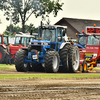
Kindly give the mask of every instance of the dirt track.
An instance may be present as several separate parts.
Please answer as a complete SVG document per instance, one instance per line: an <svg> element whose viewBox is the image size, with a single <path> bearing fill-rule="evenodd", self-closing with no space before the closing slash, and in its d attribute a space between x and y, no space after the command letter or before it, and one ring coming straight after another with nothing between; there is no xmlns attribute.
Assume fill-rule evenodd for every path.
<svg viewBox="0 0 100 100"><path fill-rule="evenodd" d="M52 79L34 78L30 78L28 79L15 79L9 80L11 79L6 79L0 80L0 100L100 100L100 78L80 78L82 79L76 78L56 79ZM18 74L20 73L13 70L0 70L0 73L3 74ZM41 73L36 73L32 72L22 73L22 72L19 74L40 74ZM99 71L98 73L94 73L96 74L100 74ZM86 73L89 74L94 74L92 73ZM45 72L44 74L46 74ZM81 72L80 74L82 74Z"/></svg>

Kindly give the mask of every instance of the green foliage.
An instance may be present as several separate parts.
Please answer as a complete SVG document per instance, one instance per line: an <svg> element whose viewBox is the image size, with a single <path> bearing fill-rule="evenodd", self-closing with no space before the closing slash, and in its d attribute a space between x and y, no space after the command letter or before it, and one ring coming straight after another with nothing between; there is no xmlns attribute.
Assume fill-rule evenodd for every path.
<svg viewBox="0 0 100 100"><path fill-rule="evenodd" d="M4 69L2 70L7 69L13 69L15 68L4 67L0 67L0 69Z"/></svg>
<svg viewBox="0 0 100 100"><path fill-rule="evenodd" d="M35 17L42 16L42 19L44 19L44 15L49 16L49 14L53 12L53 15L56 16L57 16L58 11L61 10L62 10L63 3L60 3L59 0L8 0L6 1L6 5L5 10L6 8L5 13L5 15L9 18L7 18L8 20L11 15L12 17L13 23L16 24L20 22L22 23L22 32L25 32L25 24L26 22L33 13L35 15Z"/></svg>
<svg viewBox="0 0 100 100"><path fill-rule="evenodd" d="M9 70L7 69L14 70L15 69L14 65L12 65L0 64L0 70L7 70L5 69Z"/></svg>
<svg viewBox="0 0 100 100"><path fill-rule="evenodd" d="M32 29L33 31L33 33L38 33L38 28L35 27L34 24L30 23L30 25L25 25L25 33L30 32Z"/></svg>
<svg viewBox="0 0 100 100"><path fill-rule="evenodd" d="M2 10L6 8L5 2L7 1L5 0L0 0L0 10Z"/></svg>
<svg viewBox="0 0 100 100"><path fill-rule="evenodd" d="M4 34L9 36L11 31L11 35L14 36L15 31L17 35L20 31L21 33L21 28L18 26L10 25L8 26L7 27L4 33Z"/></svg>
<svg viewBox="0 0 100 100"><path fill-rule="evenodd" d="M11 36L13 37L15 32L17 35L20 31L21 33L22 28L18 26L10 25L8 26L7 27L4 33L4 34L10 36L10 30L11 32ZM33 33L38 33L38 28L37 28L32 24L28 25L25 25L25 33L30 32L32 29L33 31Z"/></svg>
<svg viewBox="0 0 100 100"><path fill-rule="evenodd" d="M24 74L21 74L18 72L20 74L16 75L11 74L13 75L0 75L0 79L12 79L25 78L58 78L56 79L63 78L61 79L66 78L100 78L100 74L93 74L95 73L91 74L78 74L80 73L76 74L78 73L74 74L76 73L72 74L67 74L69 73L65 74L54 74L56 73L52 74L46 74L48 73L40 74L30 74L28 73L27 75L23 73ZM12 70L16 70L15 67L15 65L12 65L0 64L0 70L4 69L2 70L6 69L4 70L8 69ZM96 67L98 68L99 71L100 69L100 68Z"/></svg>
<svg viewBox="0 0 100 100"><path fill-rule="evenodd" d="M62 8L61 8L63 4L62 2L60 5L59 0L55 0L57 1L53 0L52 1L50 0L43 0L43 6L42 4L43 10L44 15L46 12L46 16L47 16L51 13L53 12L54 17L56 17L59 10L62 10ZM44 16L43 15L43 17L44 17Z"/></svg>

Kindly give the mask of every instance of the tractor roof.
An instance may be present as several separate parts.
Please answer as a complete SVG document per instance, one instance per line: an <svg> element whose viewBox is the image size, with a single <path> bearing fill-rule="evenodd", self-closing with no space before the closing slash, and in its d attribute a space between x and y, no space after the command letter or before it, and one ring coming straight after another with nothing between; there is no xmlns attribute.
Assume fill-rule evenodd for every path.
<svg viewBox="0 0 100 100"><path fill-rule="evenodd" d="M34 39L35 36L25 34L21 35L22 34L16 34L15 37L33 37Z"/></svg>
<svg viewBox="0 0 100 100"><path fill-rule="evenodd" d="M50 29L59 28L57 27L67 29L67 26L55 25L46 25L44 26L43 24L42 28L49 28ZM41 29L41 26L40 27Z"/></svg>

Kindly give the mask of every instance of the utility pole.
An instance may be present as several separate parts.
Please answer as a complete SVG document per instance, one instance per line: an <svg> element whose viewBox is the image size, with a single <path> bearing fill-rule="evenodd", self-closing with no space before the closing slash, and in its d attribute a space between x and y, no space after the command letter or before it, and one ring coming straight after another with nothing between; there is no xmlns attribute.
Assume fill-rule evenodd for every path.
<svg viewBox="0 0 100 100"><path fill-rule="evenodd" d="M12 15L9 15L6 19L8 22L10 19L10 36L11 38L11 33L12 29L11 31L12 19Z"/></svg>
<svg viewBox="0 0 100 100"><path fill-rule="evenodd" d="M12 22L12 17L13 16L9 15L10 19L10 38L11 36L11 30L12 32L11 28Z"/></svg>

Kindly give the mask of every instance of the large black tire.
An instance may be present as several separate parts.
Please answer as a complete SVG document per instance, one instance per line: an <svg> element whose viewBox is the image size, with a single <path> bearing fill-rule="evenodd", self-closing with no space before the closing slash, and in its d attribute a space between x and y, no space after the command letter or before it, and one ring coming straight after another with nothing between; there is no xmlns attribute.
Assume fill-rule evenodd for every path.
<svg viewBox="0 0 100 100"><path fill-rule="evenodd" d="M6 53L4 48L0 46L0 63L4 63L5 59Z"/></svg>
<svg viewBox="0 0 100 100"><path fill-rule="evenodd" d="M58 72L59 68L59 55L57 51L49 51L46 53L45 60L45 71L48 73L54 73Z"/></svg>
<svg viewBox="0 0 100 100"><path fill-rule="evenodd" d="M63 73L68 72L69 72L68 59L68 51L71 46L70 44L67 44L63 47L65 48L60 49L59 54L60 54L60 58L62 65L61 67L60 65L59 72L65 72Z"/></svg>
<svg viewBox="0 0 100 100"><path fill-rule="evenodd" d="M32 63L32 70L36 72L44 72L45 71L42 65L40 64L36 64Z"/></svg>
<svg viewBox="0 0 100 100"><path fill-rule="evenodd" d="M78 71L79 67L80 58L79 49L77 46L71 46L68 51L68 58L69 72L70 72L74 73Z"/></svg>
<svg viewBox="0 0 100 100"><path fill-rule="evenodd" d="M82 66L82 71L83 73L87 72L87 67L88 69L87 63L84 59Z"/></svg>
<svg viewBox="0 0 100 100"><path fill-rule="evenodd" d="M30 68L29 64L30 65L29 63L24 63L25 56L27 56L27 51L25 50L20 49L16 52L15 59L15 66L17 71L21 72L25 72L29 71L29 66Z"/></svg>

